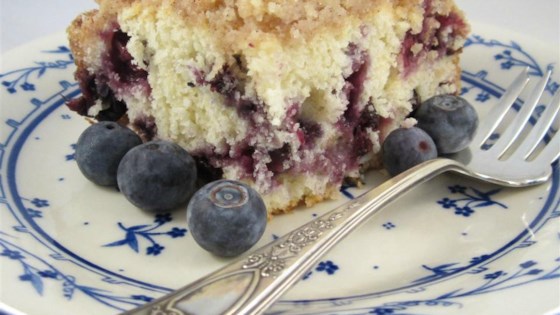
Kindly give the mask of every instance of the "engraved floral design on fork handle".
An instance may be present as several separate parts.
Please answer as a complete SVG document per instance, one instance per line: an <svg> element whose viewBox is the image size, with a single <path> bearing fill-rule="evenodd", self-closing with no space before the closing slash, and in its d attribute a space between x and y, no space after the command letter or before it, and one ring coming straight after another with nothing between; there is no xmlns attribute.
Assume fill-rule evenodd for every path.
<svg viewBox="0 0 560 315"><path fill-rule="evenodd" d="M328 215L326 219L320 218L311 222L292 232L286 237L282 238L280 242L263 252L253 254L249 256L243 266L244 269L260 269L260 277L275 277L286 268L286 261L298 255L302 249L315 242L325 231L334 228L333 223L343 217L345 212L360 205L357 201L352 203L342 210Z"/></svg>
<svg viewBox="0 0 560 315"><path fill-rule="evenodd" d="M173 294L148 304L143 308L125 314L176 315L204 313L209 315L208 303L200 303L200 296L204 300L213 304L221 304L213 314L236 314L242 306L248 304L257 291L261 291L289 270L294 268L302 270L301 274L313 266L314 260L305 259L308 263L307 268L293 261L303 258L303 252L313 246L342 222L355 210L364 204L369 199L362 196L306 224L251 254L231 264L209 276L177 291ZM300 274L291 272L291 276L301 278ZM226 295L235 295L233 299L226 299ZM286 285L290 286L295 281L288 281ZM251 278L245 281L239 278ZM243 283L237 285L233 282ZM239 276L243 274L247 276Z"/></svg>
<svg viewBox="0 0 560 315"><path fill-rule="evenodd" d="M358 225L378 212L387 204L415 186L445 171L459 169L459 163L449 159L435 159L422 164L422 172L416 172L414 168L387 181L352 201L333 210L246 256L242 257L212 274L176 291L170 295L150 303L141 308L124 314L133 315L232 314L259 314L263 312L310 269L317 263L318 259Z"/></svg>
<svg viewBox="0 0 560 315"><path fill-rule="evenodd" d="M320 240L326 236L327 232L331 232L355 210L368 200L362 197L354 200L306 224L249 255L243 257L208 276L170 294L134 310L124 313L131 315L174 315L197 314L237 314L239 310L251 303L254 296L265 290L275 281L289 273L289 276L300 278L303 273L313 266L314 260L304 259L308 262L309 267L303 267L296 261L301 259L304 251L309 250ZM301 269L299 273L287 272L287 269L295 269ZM298 279L294 281L287 281L287 288Z"/></svg>

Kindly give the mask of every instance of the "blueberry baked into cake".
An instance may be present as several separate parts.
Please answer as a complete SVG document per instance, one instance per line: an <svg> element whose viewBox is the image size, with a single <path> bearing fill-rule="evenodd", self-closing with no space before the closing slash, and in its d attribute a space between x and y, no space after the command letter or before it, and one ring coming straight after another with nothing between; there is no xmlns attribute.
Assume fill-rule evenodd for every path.
<svg viewBox="0 0 560 315"><path fill-rule="evenodd" d="M270 214L288 211L300 204L310 205L336 195L345 179L359 179L363 170L380 166L380 145L388 133L402 124L411 123L407 118L419 103L433 95L457 93L459 86L460 73L459 58L469 28L462 13L451 0L97 0L100 9L79 15L67 31L77 67L76 74L82 93L81 97L70 101L68 106L79 114L99 120L113 120L129 126L147 140L156 138L173 141L187 150L208 175L244 181L261 193Z"/></svg>

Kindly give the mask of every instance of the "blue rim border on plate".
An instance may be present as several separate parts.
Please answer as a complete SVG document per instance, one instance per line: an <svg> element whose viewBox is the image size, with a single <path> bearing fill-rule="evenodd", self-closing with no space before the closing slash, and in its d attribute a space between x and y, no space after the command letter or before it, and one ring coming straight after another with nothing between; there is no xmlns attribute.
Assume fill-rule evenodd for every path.
<svg viewBox="0 0 560 315"><path fill-rule="evenodd" d="M112 271L106 269L83 258L75 254L59 243L48 234L43 231L42 229L29 214L23 204L21 196L19 195L16 180L16 170L19 154L31 134L38 125L51 114L66 103L64 99L60 98L40 112L30 123L26 125L20 135L16 138L8 157L6 175L8 186L8 190L10 193L17 209L33 230L37 233L56 249L66 254L70 257L83 264L107 275L121 279L125 281L135 283L138 285L155 290L172 291L173 289L168 288L152 284L118 274ZM74 89L65 96L71 98L78 96L80 93L79 89ZM50 246L42 241L35 237L40 242L45 246ZM14 215L13 210L10 206L10 210Z"/></svg>

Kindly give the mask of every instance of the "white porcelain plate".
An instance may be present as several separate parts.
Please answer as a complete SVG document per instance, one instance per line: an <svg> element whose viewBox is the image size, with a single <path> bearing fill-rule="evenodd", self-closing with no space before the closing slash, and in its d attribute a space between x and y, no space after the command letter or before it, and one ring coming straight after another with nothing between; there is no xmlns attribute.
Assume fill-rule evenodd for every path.
<svg viewBox="0 0 560 315"><path fill-rule="evenodd" d="M74 146L79 135L88 123L64 106L65 100L76 96L79 92L73 77L74 66L65 38L62 34L40 40L4 54L0 71L1 122L0 126L0 299L7 313L50 314L113 314L133 308L194 280L228 262L210 255L195 244L187 229L184 209L162 215L148 214L132 207L117 190L100 188L83 179L74 161ZM522 189L503 188L451 175L442 175L412 191L362 227L334 249L270 310L272 314L551 314L558 311L560 292L560 250L559 169L556 163L551 181L539 186ZM523 67L530 67L531 76L542 76L546 69L559 65L558 55L547 46L517 35L483 26L476 26L466 46L463 59L463 96L473 102L482 117ZM313 208L273 218L259 246L364 191L347 187L339 200L325 203ZM556 71L547 87L547 97L560 88L559 77ZM367 185L372 186L386 178L381 171L369 173Z"/></svg>

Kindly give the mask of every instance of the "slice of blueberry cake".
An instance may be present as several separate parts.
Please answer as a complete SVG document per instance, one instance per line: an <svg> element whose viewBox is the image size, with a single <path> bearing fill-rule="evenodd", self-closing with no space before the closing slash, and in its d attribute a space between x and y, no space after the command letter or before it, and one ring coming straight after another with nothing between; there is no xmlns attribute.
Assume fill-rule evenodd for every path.
<svg viewBox="0 0 560 315"><path fill-rule="evenodd" d="M159 138L173 141L187 149L207 175L245 181L261 193L270 213L287 211L302 203L310 205L336 195L345 179L359 179L363 170L380 166L380 144L388 133L403 123L418 103L436 94L456 93L459 88L459 56L469 29L463 15L451 0L320 0L300 1L277 0L97 0L100 9L78 16L68 30L71 47L77 66L76 76L83 94L67 105L79 114L101 120L115 120L129 125L145 139Z"/></svg>

